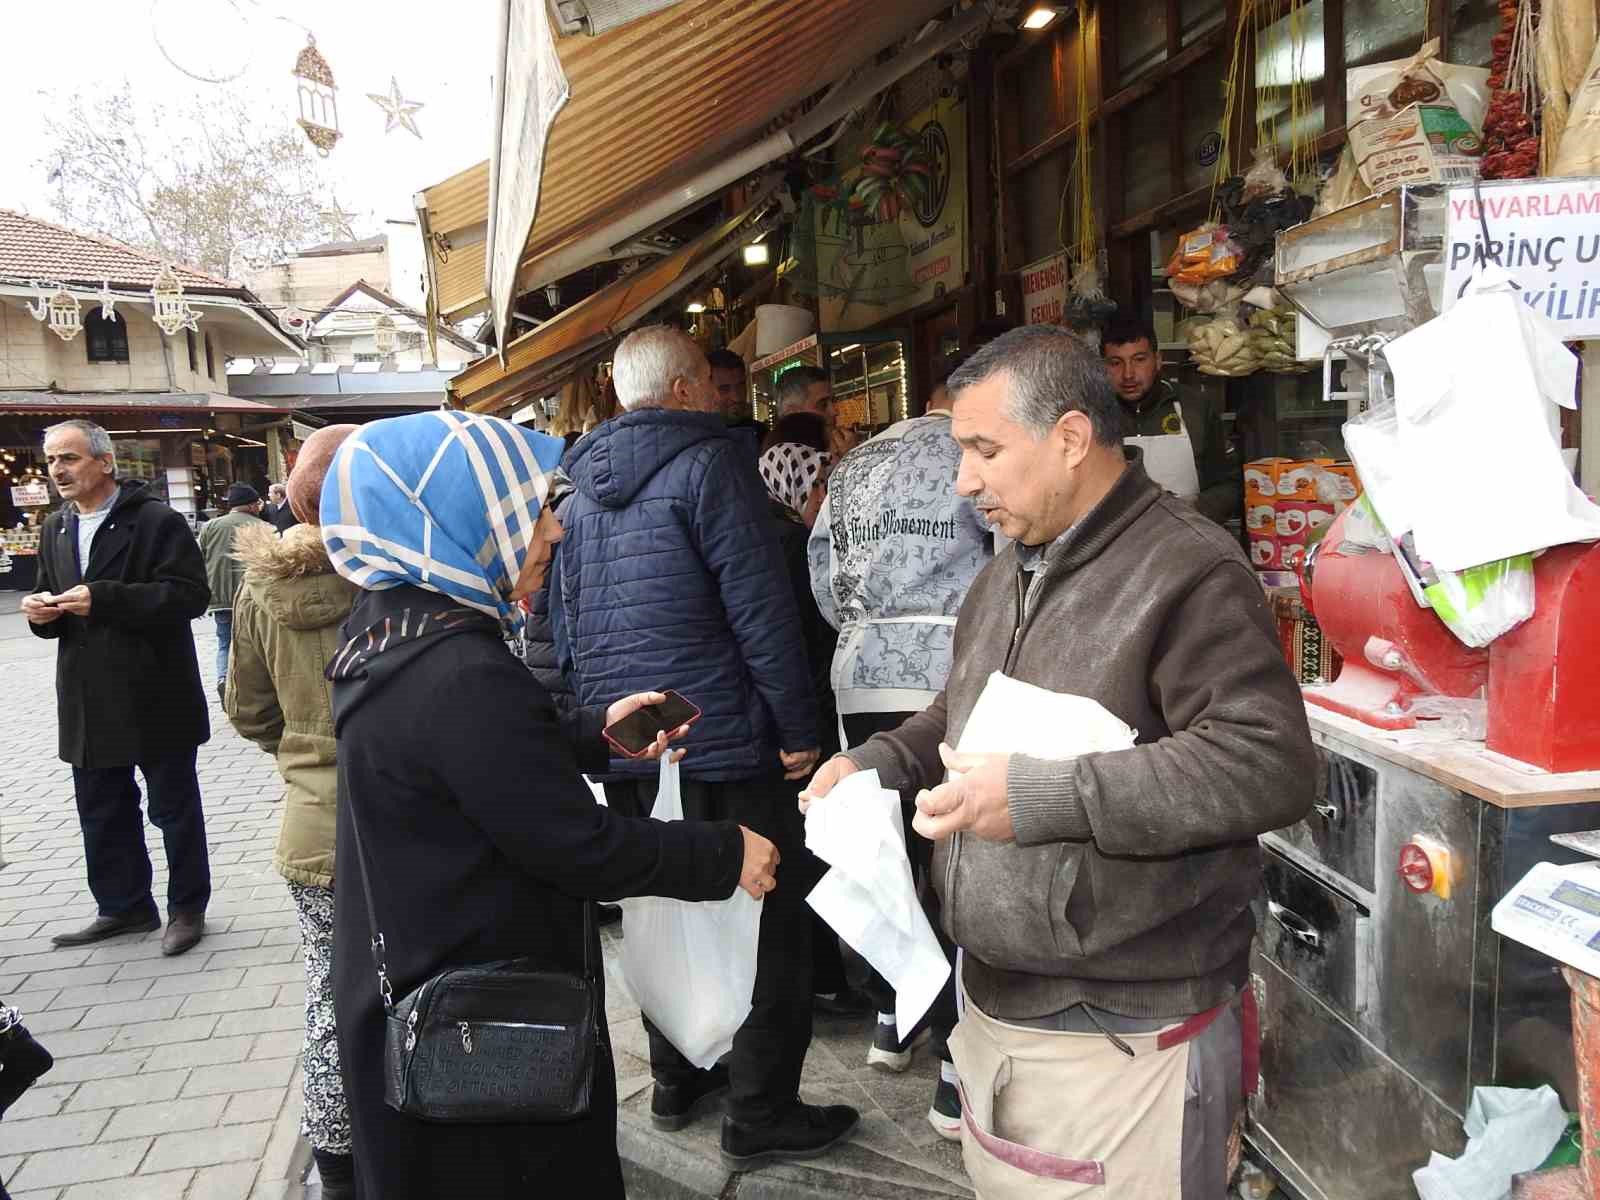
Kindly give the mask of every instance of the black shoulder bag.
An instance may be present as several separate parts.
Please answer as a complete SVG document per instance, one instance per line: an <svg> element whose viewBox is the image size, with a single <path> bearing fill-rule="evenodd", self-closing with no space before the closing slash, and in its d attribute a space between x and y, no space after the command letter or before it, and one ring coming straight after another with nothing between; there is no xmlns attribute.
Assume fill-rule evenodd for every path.
<svg viewBox="0 0 1600 1200"><path fill-rule="evenodd" d="M591 954L595 936L591 904L584 902L584 973L580 976L519 959L451 969L436 974L396 1003L386 969L384 936L379 929L354 805L350 806L351 826L367 909L380 995L385 1009L385 1100L392 1109L420 1120L439 1123L516 1124L560 1123L586 1117L590 1111L600 1036L599 988Z"/></svg>
<svg viewBox="0 0 1600 1200"><path fill-rule="evenodd" d="M32 1036L24 1026L19 1009L0 1004L0 1116L38 1079L52 1068L54 1059Z"/></svg>

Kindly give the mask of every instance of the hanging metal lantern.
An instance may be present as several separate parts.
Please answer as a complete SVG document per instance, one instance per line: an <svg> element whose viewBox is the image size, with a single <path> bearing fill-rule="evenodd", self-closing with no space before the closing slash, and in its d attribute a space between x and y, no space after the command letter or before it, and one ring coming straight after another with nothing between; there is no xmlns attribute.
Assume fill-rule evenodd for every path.
<svg viewBox="0 0 1600 1200"><path fill-rule="evenodd" d="M386 355L394 350L396 342L396 326L392 317L384 314L377 317L373 332L375 347L379 354Z"/></svg>
<svg viewBox="0 0 1600 1200"><path fill-rule="evenodd" d="M308 35L307 46L300 51L292 74L297 80L297 95L300 115L297 122L320 155L327 157L341 135L338 123L336 87L331 69L316 47L314 37Z"/></svg>
<svg viewBox="0 0 1600 1200"><path fill-rule="evenodd" d="M47 326L64 341L71 342L82 330L81 307L77 298L62 288L49 298L47 305Z"/></svg>
<svg viewBox="0 0 1600 1200"><path fill-rule="evenodd" d="M170 264L163 266L152 286L153 320L168 337L173 336L181 329L196 330L200 314L194 311L184 297L182 286Z"/></svg>

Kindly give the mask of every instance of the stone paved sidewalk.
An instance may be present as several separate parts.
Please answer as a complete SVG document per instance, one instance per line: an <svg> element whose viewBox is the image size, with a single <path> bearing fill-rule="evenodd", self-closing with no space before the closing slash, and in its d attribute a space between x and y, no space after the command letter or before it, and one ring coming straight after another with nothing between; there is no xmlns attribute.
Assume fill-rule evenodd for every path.
<svg viewBox="0 0 1600 1200"><path fill-rule="evenodd" d="M298 1138L303 981L297 925L288 890L270 864L280 816L281 784L270 758L233 734L214 699L210 621L195 622L197 642L212 706L213 737L198 757L214 886L206 938L192 952L171 960L160 957L160 932L65 951L52 947L49 936L93 918L69 769L55 757L54 645L31 637L18 615L0 615L0 822L6 866L0 873L0 995L24 1009L26 1023L54 1055L57 1063L0 1121L0 1175L16 1200L280 1200L299 1195L304 1153ZM162 902L166 875L158 832L146 826Z"/></svg>

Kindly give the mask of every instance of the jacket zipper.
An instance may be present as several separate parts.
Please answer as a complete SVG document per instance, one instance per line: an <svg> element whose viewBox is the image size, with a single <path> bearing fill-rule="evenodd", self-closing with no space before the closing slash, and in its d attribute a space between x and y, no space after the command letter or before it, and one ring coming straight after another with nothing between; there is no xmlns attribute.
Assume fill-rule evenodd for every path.
<svg viewBox="0 0 1600 1200"><path fill-rule="evenodd" d="M1026 594L1020 569L1015 576L1016 598L1016 621L1003 668L1004 674L1011 675L1019 648L1026 612ZM952 898L947 904L954 916L954 878L962 844L962 834L958 832L953 838L946 866L944 895Z"/></svg>

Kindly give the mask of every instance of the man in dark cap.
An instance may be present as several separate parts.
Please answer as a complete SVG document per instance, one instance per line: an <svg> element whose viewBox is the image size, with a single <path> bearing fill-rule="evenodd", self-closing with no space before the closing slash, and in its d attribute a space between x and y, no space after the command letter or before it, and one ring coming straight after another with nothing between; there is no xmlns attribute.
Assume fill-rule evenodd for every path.
<svg viewBox="0 0 1600 1200"><path fill-rule="evenodd" d="M214 620L217 639L217 690L220 699L224 692L231 641L234 598L243 580L244 566L233 557L235 535L241 526L247 526L261 519L262 501L254 488L242 483L235 483L230 486L223 502L225 515L207 523L201 530L199 538L210 588L210 613Z"/></svg>

